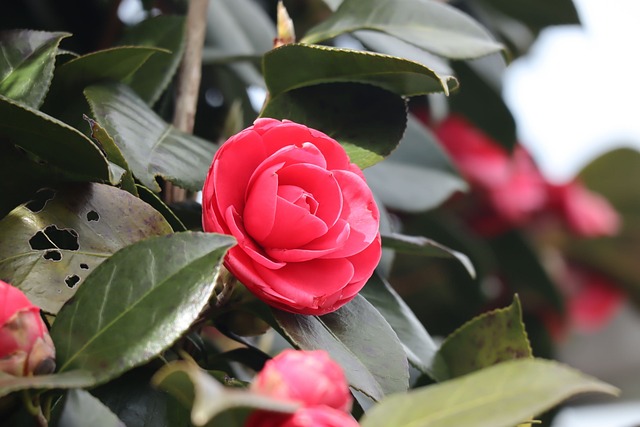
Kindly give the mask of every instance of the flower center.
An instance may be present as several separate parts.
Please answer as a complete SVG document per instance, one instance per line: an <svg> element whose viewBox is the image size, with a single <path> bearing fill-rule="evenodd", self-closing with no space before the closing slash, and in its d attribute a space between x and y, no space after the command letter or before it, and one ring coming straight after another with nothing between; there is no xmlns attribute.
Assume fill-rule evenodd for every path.
<svg viewBox="0 0 640 427"><path fill-rule="evenodd" d="M310 214L315 215L318 209L319 204L312 194L299 187L290 185L283 185L278 188L278 196L308 211Z"/></svg>

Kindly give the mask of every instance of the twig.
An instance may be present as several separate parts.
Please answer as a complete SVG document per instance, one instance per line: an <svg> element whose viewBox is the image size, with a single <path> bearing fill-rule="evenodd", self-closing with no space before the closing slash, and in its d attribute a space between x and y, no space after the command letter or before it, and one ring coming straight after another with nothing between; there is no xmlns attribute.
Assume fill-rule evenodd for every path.
<svg viewBox="0 0 640 427"><path fill-rule="evenodd" d="M178 77L176 106L174 111L173 124L177 129L187 133L193 132L201 75L202 53L204 42L207 18L207 12L209 0L190 0L187 13L186 32L186 46ZM186 191L167 182L165 186L165 203L171 203L186 200Z"/></svg>

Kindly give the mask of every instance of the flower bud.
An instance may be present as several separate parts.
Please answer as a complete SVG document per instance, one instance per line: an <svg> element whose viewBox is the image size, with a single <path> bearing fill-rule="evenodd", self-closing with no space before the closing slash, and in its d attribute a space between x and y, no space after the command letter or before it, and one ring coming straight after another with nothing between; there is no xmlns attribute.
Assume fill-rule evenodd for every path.
<svg viewBox="0 0 640 427"><path fill-rule="evenodd" d="M321 350L313 351L286 350L267 362L252 384L251 389L258 393L285 400L300 402L307 407L324 405L347 412L351 409L352 399L342 368L330 358L327 352Z"/></svg>
<svg viewBox="0 0 640 427"><path fill-rule="evenodd" d="M52 373L55 367L55 349L45 324L40 316L40 309L32 304L20 290L0 280L0 371L17 376L25 376Z"/></svg>

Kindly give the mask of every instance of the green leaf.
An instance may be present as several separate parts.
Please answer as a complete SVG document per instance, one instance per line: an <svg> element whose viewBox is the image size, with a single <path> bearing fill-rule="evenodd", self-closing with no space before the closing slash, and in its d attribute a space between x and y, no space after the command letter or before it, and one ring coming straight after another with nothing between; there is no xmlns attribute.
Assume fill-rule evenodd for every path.
<svg viewBox="0 0 640 427"><path fill-rule="evenodd" d="M29 107L21 105L0 95L0 139L6 139L52 167L67 173L85 177L86 180L109 180L109 175L108 163L99 148L87 137L77 130L54 118Z"/></svg>
<svg viewBox="0 0 640 427"><path fill-rule="evenodd" d="M404 253L426 256L450 258L456 259L461 263L472 278L476 278L476 273L472 263L466 255L445 246L428 238L420 236L410 236L396 233L382 234L383 244L386 248L391 248L399 252Z"/></svg>
<svg viewBox="0 0 640 427"><path fill-rule="evenodd" d="M284 92L299 88L323 83L352 82L374 85L402 96L412 96L440 92L447 94L459 85L454 77L446 75L440 76L424 65L396 57L369 52L323 46L314 46L299 44L288 44L268 52L263 58L263 69L266 84L270 94L274 97Z"/></svg>
<svg viewBox="0 0 640 427"><path fill-rule="evenodd" d="M25 30L0 31L0 91L2 95L33 108L39 108L49 88L53 74L55 63L55 57L59 43L64 38L71 35L68 33Z"/></svg>
<svg viewBox="0 0 640 427"><path fill-rule="evenodd" d="M408 370L407 359L402 344L393 330L381 314L361 296L357 296L352 301L334 312L323 316L305 316L272 309L278 327L285 338L298 349L313 350L322 349L328 352L334 360L342 366L350 386L375 400L379 400L388 394L408 390Z"/></svg>
<svg viewBox="0 0 640 427"><path fill-rule="evenodd" d="M229 388L222 385L205 371L192 362L177 361L165 366L152 379L155 386L172 394L186 406L191 408L191 419L193 424L197 426L205 425L216 416L228 410L239 408L250 408L261 409L276 412L292 413L299 407L298 403L290 402L251 392L246 389Z"/></svg>
<svg viewBox="0 0 640 427"><path fill-rule="evenodd" d="M522 310L519 299L516 295L511 306L484 313L468 322L446 338L435 357L433 370L436 381L443 381L461 376L496 364L505 361L520 358L532 358L532 352L522 318Z"/></svg>
<svg viewBox="0 0 640 427"><path fill-rule="evenodd" d="M155 178L160 176L188 190L197 191L201 189L216 148L213 144L178 130L165 122L154 112L127 86L120 84L106 84L86 88L85 93L97 122L109 133L124 156L134 175L146 186L157 193L161 190Z"/></svg>
<svg viewBox="0 0 640 427"><path fill-rule="evenodd" d="M153 47L164 49L170 53L160 52L150 57L126 82L138 95L150 105L154 104L169 84L179 66L185 47L185 27L186 18L182 16L161 15L143 21L134 27L128 29L119 44L124 45L133 45Z"/></svg>
<svg viewBox="0 0 640 427"><path fill-rule="evenodd" d="M51 114L70 124L79 126L82 120L82 114L87 112L87 106L82 93L87 86L104 82L121 82L129 80L133 75L154 53L166 51L157 48L147 47L133 47L129 46L111 48L91 53L75 58L56 68L50 91L41 109Z"/></svg>
<svg viewBox="0 0 640 427"><path fill-rule="evenodd" d="M260 116L291 120L321 131L335 139L344 147L352 162L364 169L383 160L397 145L402 137L406 121L406 104L402 98L378 87L354 83L334 83L306 87L283 93L270 100Z"/></svg>
<svg viewBox="0 0 640 427"><path fill-rule="evenodd" d="M216 279L218 267L226 251L235 242L232 237L208 233L196 233L184 232L143 240L118 251L94 270L76 294L72 302L61 309L51 330L51 336L56 346L59 373L79 369L90 371L98 384L112 379L132 368L150 360L178 339L196 319L211 297Z"/></svg>
<svg viewBox="0 0 640 427"><path fill-rule="evenodd" d="M94 120L84 115L82 116L89 124L91 131L91 136L101 149L108 160L123 169L123 174L120 183L121 188L135 196L138 196L138 194L133 176L127 163L121 152L109 134Z"/></svg>
<svg viewBox="0 0 640 427"><path fill-rule="evenodd" d="M78 370L57 374L23 377L18 377L7 374L0 371L0 398L13 392L26 389L63 389L89 387L95 383L95 379L90 372Z"/></svg>
<svg viewBox="0 0 640 427"><path fill-rule="evenodd" d="M480 128L501 145L509 150L513 149L517 141L517 133L515 121L501 94L501 87L494 87L481 75L482 64L494 60L502 64L502 67L506 67L502 58L486 57L476 61L471 61L467 63L459 62L453 64L457 76L464 86L464 90L460 90L450 100L451 109L467 118L474 124ZM487 72L494 77L501 74L491 67Z"/></svg>
<svg viewBox="0 0 640 427"><path fill-rule="evenodd" d="M143 238L171 233L171 228L161 215L144 202L126 192L107 185L86 183L65 186L56 190L44 189L36 195L32 201L13 210L0 223L0 276L22 290L33 302L47 312L55 314L66 301L71 298L90 273L101 263L118 250Z"/></svg>
<svg viewBox="0 0 640 427"><path fill-rule="evenodd" d="M375 307L391 326L401 342L408 360L415 367L423 373L432 376L432 368L433 358L438 348L420 321L402 299L377 271L369 280L364 288L360 291L360 295Z"/></svg>
<svg viewBox="0 0 640 427"><path fill-rule="evenodd" d="M489 241L496 257L502 273L508 282L522 297L525 301L532 296L543 298L545 302L551 304L560 312L564 312L564 298L560 295L558 287L542 265L540 256L522 234L514 230L505 233L494 238Z"/></svg>
<svg viewBox="0 0 640 427"><path fill-rule="evenodd" d="M126 427L124 423L114 414L99 400L86 391L78 389L73 389L68 391L59 421L58 425L66 427L83 427L88 425L92 425L104 427Z"/></svg>
<svg viewBox="0 0 640 427"><path fill-rule="evenodd" d="M163 215L174 231L186 231L188 230L184 223L178 217L171 208L170 208L160 199L156 193L154 193L146 187L140 185L136 185L137 191L141 200L143 200ZM194 201L193 203L198 206L200 215L198 215L199 224L201 224L201 205ZM199 230L193 230L196 231L202 231L201 227Z"/></svg>
<svg viewBox="0 0 640 427"><path fill-rule="evenodd" d="M479 3L488 5L497 10L522 22L534 30L539 31L548 26L579 24L580 22L578 14L573 1L569 0L481 0Z"/></svg>
<svg viewBox="0 0 640 427"><path fill-rule="evenodd" d="M315 43L329 39L345 33L360 30L373 30L386 33L438 55L453 59L466 59L482 56L503 50L503 46L494 40L488 31L473 19L451 6L433 0L405 0L399 1L377 0L345 0L328 19L308 31L301 43Z"/></svg>
<svg viewBox="0 0 640 427"><path fill-rule="evenodd" d="M164 392L155 388L150 384L152 375L156 372L157 367L152 364L129 371L116 379L91 390L91 393L101 401L129 427L141 427L145 426L162 427L191 427L189 412L176 399Z"/></svg>
<svg viewBox="0 0 640 427"><path fill-rule="evenodd" d="M617 394L618 390L614 387L558 363L539 359L520 359L502 363L450 381L414 390L406 394L401 394L389 397L366 413L360 421L361 427L418 427L511 427L528 419L534 414L538 414L550 408L565 399L579 393L594 392Z"/></svg>

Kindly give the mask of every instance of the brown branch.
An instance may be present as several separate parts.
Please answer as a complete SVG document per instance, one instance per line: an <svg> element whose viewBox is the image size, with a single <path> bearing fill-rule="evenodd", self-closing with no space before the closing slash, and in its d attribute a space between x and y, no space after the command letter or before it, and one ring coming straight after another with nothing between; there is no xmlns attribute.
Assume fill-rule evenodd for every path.
<svg viewBox="0 0 640 427"><path fill-rule="evenodd" d="M201 76L202 53L204 42L207 18L207 12L209 0L190 0L187 13L186 32L186 46L178 77L176 106L174 111L173 124L177 129L187 133L193 133ZM165 186L165 203L171 203L186 200L186 191L167 182Z"/></svg>

